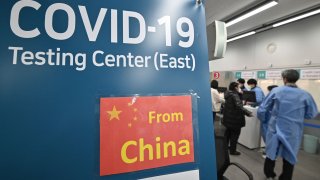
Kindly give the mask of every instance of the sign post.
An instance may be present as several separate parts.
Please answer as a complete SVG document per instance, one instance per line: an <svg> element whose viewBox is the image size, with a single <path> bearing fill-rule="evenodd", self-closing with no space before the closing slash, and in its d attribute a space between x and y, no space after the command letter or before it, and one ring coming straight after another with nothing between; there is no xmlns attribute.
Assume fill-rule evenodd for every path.
<svg viewBox="0 0 320 180"><path fill-rule="evenodd" d="M0 150L1 168L0 179L97 179L121 180L126 179L140 179L183 172L198 172L201 179L216 179L216 165L209 83L206 27L204 4L191 0L157 0L153 1L145 0L128 1L120 0L98 1L81 0L69 1L10 0L2 2L0 9L0 115L1 123ZM198 103L191 102L192 97L202 97ZM137 101L133 102L135 96Z"/></svg>

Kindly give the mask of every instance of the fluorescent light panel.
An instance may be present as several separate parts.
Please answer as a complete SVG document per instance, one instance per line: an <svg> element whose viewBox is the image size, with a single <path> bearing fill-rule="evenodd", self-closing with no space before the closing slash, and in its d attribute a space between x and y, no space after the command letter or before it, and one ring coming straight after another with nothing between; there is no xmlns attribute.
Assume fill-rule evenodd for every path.
<svg viewBox="0 0 320 180"><path fill-rule="evenodd" d="M228 27L239 22L252 16L261 12L274 6L278 4L278 2L274 1L272 1L262 6L257 8L258 9L254 9L254 10L247 13L233 20L230 20L232 21L226 23L226 27Z"/></svg>
<svg viewBox="0 0 320 180"><path fill-rule="evenodd" d="M255 31L251 31L251 32L246 33L232 38L227 40L227 42L229 42L243 38L254 34L257 33Z"/></svg>
<svg viewBox="0 0 320 180"><path fill-rule="evenodd" d="M320 9L318 9L313 11L312 11L305 14L303 14L299 16L292 18L291 18L287 20L285 20L281 22L277 23L271 26L276 27L289 23L290 23L294 21L296 21L310 16L320 13Z"/></svg>

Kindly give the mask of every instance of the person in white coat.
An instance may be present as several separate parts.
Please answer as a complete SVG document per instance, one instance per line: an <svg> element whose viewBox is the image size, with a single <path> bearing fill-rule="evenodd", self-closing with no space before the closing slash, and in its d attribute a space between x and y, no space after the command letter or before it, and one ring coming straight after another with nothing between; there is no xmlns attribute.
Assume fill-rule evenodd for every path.
<svg viewBox="0 0 320 180"><path fill-rule="evenodd" d="M221 103L225 102L224 101L224 98L221 96L220 95L217 89L218 89L218 81L214 80L212 80L211 83L211 93L212 107L213 117L213 121L215 118L215 116L217 112L220 112L221 108Z"/></svg>

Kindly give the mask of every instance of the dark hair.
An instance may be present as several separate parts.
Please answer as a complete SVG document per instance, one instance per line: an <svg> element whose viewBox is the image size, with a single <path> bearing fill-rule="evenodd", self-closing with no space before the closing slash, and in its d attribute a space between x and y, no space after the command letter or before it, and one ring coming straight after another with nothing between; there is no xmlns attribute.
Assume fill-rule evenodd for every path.
<svg viewBox="0 0 320 180"><path fill-rule="evenodd" d="M238 83L245 84L245 80L241 78L240 77L237 81Z"/></svg>
<svg viewBox="0 0 320 180"><path fill-rule="evenodd" d="M237 88L239 84L236 82L231 82L229 86L229 90L232 91L236 90L236 86Z"/></svg>
<svg viewBox="0 0 320 180"><path fill-rule="evenodd" d="M257 85L257 81L254 79L249 79L247 82L248 86L250 84L254 84L256 86Z"/></svg>
<svg viewBox="0 0 320 180"><path fill-rule="evenodd" d="M270 91L274 88L279 87L276 85L271 85L267 87L268 91Z"/></svg>
<svg viewBox="0 0 320 180"><path fill-rule="evenodd" d="M298 81L299 77L299 74L297 70L292 69L288 69L288 70L283 71L281 75L282 75L282 78L287 80L287 82L292 83L296 83L294 82Z"/></svg>
<svg viewBox="0 0 320 180"><path fill-rule="evenodd" d="M216 89L218 89L218 81L214 80L212 80L211 83L211 88Z"/></svg>

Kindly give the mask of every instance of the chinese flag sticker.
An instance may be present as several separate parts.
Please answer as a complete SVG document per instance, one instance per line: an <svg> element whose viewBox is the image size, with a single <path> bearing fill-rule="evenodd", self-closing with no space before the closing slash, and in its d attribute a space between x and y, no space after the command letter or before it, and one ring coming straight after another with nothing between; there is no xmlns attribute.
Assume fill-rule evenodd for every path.
<svg viewBox="0 0 320 180"><path fill-rule="evenodd" d="M192 118L192 107L191 96L188 95L184 96L162 96L132 97L120 97L100 98L100 176L123 173L165 166L190 162L194 162L194 148Z"/></svg>

